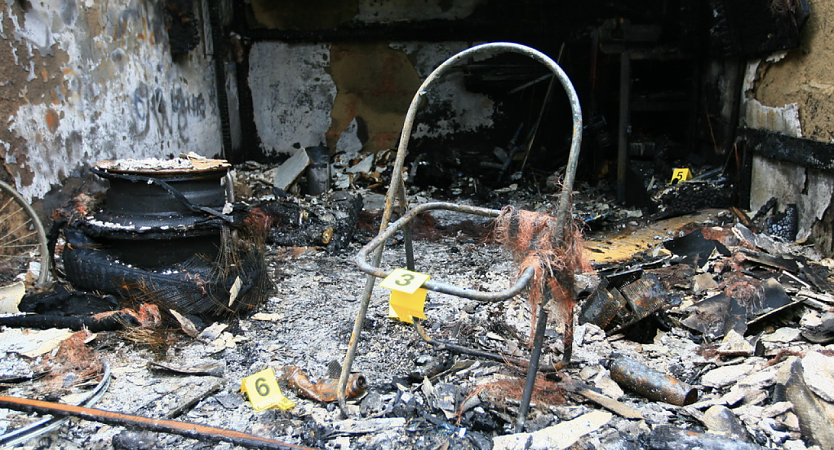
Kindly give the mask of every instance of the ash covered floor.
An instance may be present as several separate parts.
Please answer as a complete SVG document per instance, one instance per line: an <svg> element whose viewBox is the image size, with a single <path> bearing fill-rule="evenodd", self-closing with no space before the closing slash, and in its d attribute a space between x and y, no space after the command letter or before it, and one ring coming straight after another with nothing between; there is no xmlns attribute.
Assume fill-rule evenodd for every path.
<svg viewBox="0 0 834 450"><path fill-rule="evenodd" d="M82 339L91 352L85 361L108 361L113 373L110 387L95 407L111 411L211 425L306 447L340 449L499 449L546 448L605 449L672 448L697 443L705 448L831 448L834 352L828 336L834 297L799 273L792 285L788 269L763 261L762 253L778 257L813 254L810 249L741 230L727 211L715 210L666 222L649 222L636 211L617 210L607 231L588 234L587 256L595 261L599 276L624 288L653 274L663 293L650 317L618 333L587 322L576 327L572 363L566 370L541 372L523 434L513 432L526 370L507 363L450 352L424 343L412 326L388 318L388 290L375 288L352 369L365 377L369 386L361 397L348 400L349 419L344 419L335 403L307 399L281 380L282 392L296 405L288 410L255 411L240 390L243 378L270 367L278 374L297 366L312 380L333 378L335 365L343 361L366 278L353 263L354 254L374 235L373 227L360 228L346 250L332 253L316 247L268 246L266 258L272 289L266 301L225 325L195 324L204 334L194 339L180 329L154 330L157 341L126 332L101 332ZM517 271L507 251L483 238L490 230L486 220L454 213L435 212L415 230L416 269L438 280L479 290L496 291L509 287ZM528 358L532 316L525 294L504 302L485 303L429 292L424 325L430 336L512 358ZM65 426L20 447L70 449L233 448L232 444L197 441L169 434L129 431L120 427L73 419ZM738 321L714 331L709 325L726 319L720 314L694 325L684 326L693 306L743 284L739 277L746 274L757 301L765 301L763 280L777 276L790 303L774 313L742 305L751 312L740 332ZM612 362L630 358L637 366L635 378L648 377L650 369L689 384L699 394L696 402L680 405L654 399L627 382L614 382ZM729 255L714 251L690 266L663 245L693 230L712 230L706 236L726 243ZM487 206L498 208L507 204L552 214L555 203L550 197L509 190ZM563 355L558 312L551 313L541 367L547 369ZM29 383L3 383L2 395L44 398L38 377ZM405 266L402 239L386 249L382 266L390 268ZM575 200L579 216L608 208L605 198L587 196ZM8 431L26 421L19 413L0 409L0 421ZM365 209L372 217L381 201L378 195L365 193ZM414 202L428 201L428 193L411 196ZM72 393L89 390L94 379ZM758 260L740 249L757 251Z"/></svg>

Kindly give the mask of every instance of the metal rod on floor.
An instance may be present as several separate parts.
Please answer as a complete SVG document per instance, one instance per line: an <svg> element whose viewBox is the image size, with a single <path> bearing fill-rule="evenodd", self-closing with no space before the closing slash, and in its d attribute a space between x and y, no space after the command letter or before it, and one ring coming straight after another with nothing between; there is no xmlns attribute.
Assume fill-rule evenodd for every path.
<svg viewBox="0 0 834 450"><path fill-rule="evenodd" d="M525 368L530 366L530 361L487 351L463 346L445 341L431 338L427 333L420 323L420 320L415 318L414 323L415 329L425 342L434 346L441 350L448 350L457 353L486 358L503 363ZM543 372L552 372L555 370L547 368L539 370Z"/></svg>
<svg viewBox="0 0 834 450"><path fill-rule="evenodd" d="M150 418L142 416L124 414L98 409L14 397L0 396L0 407L19 411L30 412L55 416L69 416L112 425L151 431L180 435L188 438L216 442L227 442L249 448L282 450L289 449L298 449L311 450L310 448L282 442L231 430L207 426L199 424Z"/></svg>

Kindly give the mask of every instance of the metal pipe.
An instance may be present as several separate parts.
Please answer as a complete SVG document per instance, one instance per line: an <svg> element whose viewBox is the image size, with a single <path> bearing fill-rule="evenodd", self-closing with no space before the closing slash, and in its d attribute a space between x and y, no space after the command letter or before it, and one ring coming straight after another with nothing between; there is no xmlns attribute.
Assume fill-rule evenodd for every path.
<svg viewBox="0 0 834 450"><path fill-rule="evenodd" d="M412 228L410 222L406 222L403 230L404 236L404 243L406 258L406 268L411 271L416 271L413 251ZM401 183L399 191L400 207L401 207L400 214L401 216L406 214L407 210L407 201L405 193L406 191L404 180L400 178Z"/></svg>
<svg viewBox="0 0 834 450"><path fill-rule="evenodd" d="M87 420L118 426L180 435L188 438L214 442L227 442L249 448L282 450L289 449L298 449L311 450L310 448L282 442L271 439L259 437L235 431L192 423L148 418L143 416L131 415L97 409L15 397L0 396L0 407L20 411L66 417L76 417Z"/></svg>
<svg viewBox="0 0 834 450"><path fill-rule="evenodd" d="M365 287L352 331L347 352L342 367L342 371L339 379L337 393L337 398L342 415L347 418L345 390L351 371L352 364L355 358L355 354L358 346L358 340L361 334L361 329L367 312L375 281L375 277L370 274L367 278ZM374 266L379 266L382 256L382 248L381 246L374 252L373 262ZM388 219L383 215L384 222Z"/></svg>
<svg viewBox="0 0 834 450"><path fill-rule="evenodd" d="M503 363L525 368L530 367L530 361L500 354L463 346L445 341L431 338L426 332L420 323L418 319L414 319L414 325L419 335L423 338L425 342L438 348L438 350L447 350L463 354L486 358ZM538 370L542 372L552 372L555 370L548 368Z"/></svg>
<svg viewBox="0 0 834 450"><path fill-rule="evenodd" d="M637 393L650 400L664 402L680 406L684 406L694 403L698 398L698 391L686 383L657 371L628 357L619 357L611 362L609 368L611 378L620 385Z"/></svg>

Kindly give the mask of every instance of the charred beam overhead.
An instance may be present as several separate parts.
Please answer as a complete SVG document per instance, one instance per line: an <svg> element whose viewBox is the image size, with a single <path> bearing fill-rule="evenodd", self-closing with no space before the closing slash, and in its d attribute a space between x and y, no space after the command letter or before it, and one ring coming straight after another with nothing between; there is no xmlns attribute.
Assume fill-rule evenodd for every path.
<svg viewBox="0 0 834 450"><path fill-rule="evenodd" d="M740 134L746 141L748 148L754 153L772 160L797 164L803 167L820 170L829 173L834 173L834 144L827 143L806 139L793 137L779 133L754 129L744 129Z"/></svg>
<svg viewBox="0 0 834 450"><path fill-rule="evenodd" d="M709 38L711 50L718 56L741 56L764 55L780 50L795 48L799 44L800 30L809 16L810 12L807 1L774 0L765 2L760 0L709 0L708 4L711 11L711 32Z"/></svg>
<svg viewBox="0 0 834 450"><path fill-rule="evenodd" d="M306 30L291 30L256 28L245 31L247 38L257 41L310 42L381 41L407 41L440 42L452 40L523 41L532 39L549 38L556 36L567 36L572 31L576 30L576 26L521 27L495 23L463 24L459 21L435 20L426 20L403 23L381 24L366 24L355 26L348 26L332 29Z"/></svg>

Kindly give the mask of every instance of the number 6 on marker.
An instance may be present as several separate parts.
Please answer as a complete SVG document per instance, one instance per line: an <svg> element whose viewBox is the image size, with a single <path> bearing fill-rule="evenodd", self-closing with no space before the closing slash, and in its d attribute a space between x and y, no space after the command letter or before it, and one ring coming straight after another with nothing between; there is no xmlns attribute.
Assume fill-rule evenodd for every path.
<svg viewBox="0 0 834 450"><path fill-rule="evenodd" d="M245 378L242 381L241 391L247 394L254 409L258 411L275 407L285 410L292 408L295 404L281 393L274 372L272 368L268 368Z"/></svg>

